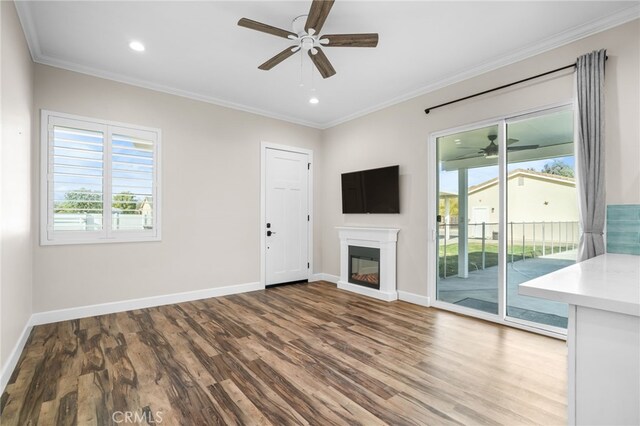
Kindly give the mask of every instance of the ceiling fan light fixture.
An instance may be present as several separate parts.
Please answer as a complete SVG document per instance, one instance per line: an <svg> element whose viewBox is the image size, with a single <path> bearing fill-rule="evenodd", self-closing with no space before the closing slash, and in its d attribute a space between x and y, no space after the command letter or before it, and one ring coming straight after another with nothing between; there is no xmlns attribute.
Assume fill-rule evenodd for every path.
<svg viewBox="0 0 640 426"><path fill-rule="evenodd" d="M129 43L130 50L131 49L137 52L141 52L145 51L145 47L144 44L139 41L134 40Z"/></svg>
<svg viewBox="0 0 640 426"><path fill-rule="evenodd" d="M318 98L314 96L309 99L309 103L314 105L319 103L319 99Z"/></svg>
<svg viewBox="0 0 640 426"><path fill-rule="evenodd" d="M312 49L314 46L314 41L313 39L309 37L310 38L304 37L301 42L301 46L304 51L308 51Z"/></svg>
<svg viewBox="0 0 640 426"><path fill-rule="evenodd" d="M496 159L498 158L498 154L496 153L494 154L489 154L485 155L485 158L488 159Z"/></svg>

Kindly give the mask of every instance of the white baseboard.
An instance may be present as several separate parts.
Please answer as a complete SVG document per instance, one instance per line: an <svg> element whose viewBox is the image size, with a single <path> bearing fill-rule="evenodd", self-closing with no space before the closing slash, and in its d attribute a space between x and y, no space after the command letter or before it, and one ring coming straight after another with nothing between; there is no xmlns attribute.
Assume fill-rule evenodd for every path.
<svg viewBox="0 0 640 426"><path fill-rule="evenodd" d="M265 289L259 282L250 283L200 290L164 295L99 304L36 313L32 314L0 374L0 394L3 392L17 364L33 326L38 325L95 316L126 311L191 301Z"/></svg>
<svg viewBox="0 0 640 426"><path fill-rule="evenodd" d="M332 283L337 285L337 284L340 279L340 277L335 275L329 274L323 273L325 274L322 274L324 278L323 278L324 280Z"/></svg>
<svg viewBox="0 0 640 426"><path fill-rule="evenodd" d="M403 291L398 291L398 299L404 301L414 304L426 307L430 307L431 305L429 297L416 294Z"/></svg>
<svg viewBox="0 0 640 426"><path fill-rule="evenodd" d="M310 281L326 281L335 284L337 284L340 279L340 277L334 275L323 273L316 273L318 274L313 274L310 279Z"/></svg>
<svg viewBox="0 0 640 426"><path fill-rule="evenodd" d="M260 290L264 288L259 282L248 283L201 290L113 302L58 310L35 313L31 316L1 372L0 379L0 394L3 392L16 366L33 326L43 324L139 309L203 299ZM339 283L338 287L382 300L389 301L398 299L423 306L431 306L429 297L419 295L402 291L392 294L382 293L367 288L346 283ZM331 274L320 273L311 275L311 281L322 280L338 284L339 277Z"/></svg>
<svg viewBox="0 0 640 426"><path fill-rule="evenodd" d="M13 372L16 367L32 328L31 321L29 318L15 346L2 369L0 376L0 395L4 392L5 388L9 381Z"/></svg>
<svg viewBox="0 0 640 426"><path fill-rule="evenodd" d="M370 288L359 285L357 285L342 281L340 281L336 284L338 288L374 298L385 301L393 301L398 299L398 295L397 292L384 292Z"/></svg>
<svg viewBox="0 0 640 426"><path fill-rule="evenodd" d="M164 295L99 304L71 308L44 312L34 313L31 318L30 325L37 325L107 314L152 307L197 300L228 295L260 290L265 288L258 282L235 285Z"/></svg>
<svg viewBox="0 0 640 426"><path fill-rule="evenodd" d="M350 284L351 283L339 283L340 279L339 276L323 273L318 273L311 276L310 281L327 281L338 285L338 288L356 292L364 295L387 301L400 300L426 307L430 307L431 305L429 297L403 291L397 291L397 297L392 294L382 294L378 291L364 287Z"/></svg>

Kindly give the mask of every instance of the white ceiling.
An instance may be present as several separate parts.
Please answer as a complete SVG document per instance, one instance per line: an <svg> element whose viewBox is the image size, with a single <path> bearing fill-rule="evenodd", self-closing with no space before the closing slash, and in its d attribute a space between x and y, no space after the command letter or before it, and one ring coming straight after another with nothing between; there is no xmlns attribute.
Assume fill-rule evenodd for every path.
<svg viewBox="0 0 640 426"><path fill-rule="evenodd" d="M165 2L19 1L18 10L35 61L233 107L316 127L325 128L391 104L524 58L638 17L638 2L598 1L508 2L347 1L337 0L324 26L323 33L379 32L381 38L377 48L324 48L338 74L324 81L314 69L312 78L310 59L304 56L301 71L300 55L295 55L270 71L260 71L257 66L286 47L288 40L236 26L237 20L245 17L289 30L294 17L307 13L311 1L220 1L198 2L176 1ZM136 53L127 47L132 39L143 41L146 52ZM309 105L312 85L321 103ZM299 87L302 73L304 87Z"/></svg>

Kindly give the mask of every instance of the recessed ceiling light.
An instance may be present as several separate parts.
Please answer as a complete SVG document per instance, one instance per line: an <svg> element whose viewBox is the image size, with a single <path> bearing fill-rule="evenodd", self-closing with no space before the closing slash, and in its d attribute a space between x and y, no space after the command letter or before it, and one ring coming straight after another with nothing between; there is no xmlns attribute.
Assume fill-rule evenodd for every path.
<svg viewBox="0 0 640 426"><path fill-rule="evenodd" d="M314 104L318 104L319 102L318 98L317 97L313 97L309 99L309 103Z"/></svg>
<svg viewBox="0 0 640 426"><path fill-rule="evenodd" d="M132 41L129 43L129 47L133 50L137 52L142 52L145 50L145 46L140 42L138 41Z"/></svg>

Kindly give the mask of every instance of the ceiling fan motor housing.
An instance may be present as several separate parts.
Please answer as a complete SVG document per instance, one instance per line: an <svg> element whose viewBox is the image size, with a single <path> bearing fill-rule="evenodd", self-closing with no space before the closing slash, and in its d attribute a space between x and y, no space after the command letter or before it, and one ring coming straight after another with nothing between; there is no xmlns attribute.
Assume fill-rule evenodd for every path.
<svg viewBox="0 0 640 426"><path fill-rule="evenodd" d="M301 38L300 43L301 48L305 51L311 50L314 46L316 42L312 36L305 36Z"/></svg>

